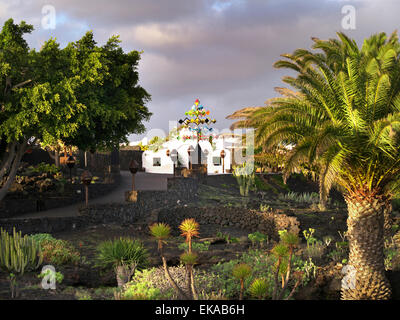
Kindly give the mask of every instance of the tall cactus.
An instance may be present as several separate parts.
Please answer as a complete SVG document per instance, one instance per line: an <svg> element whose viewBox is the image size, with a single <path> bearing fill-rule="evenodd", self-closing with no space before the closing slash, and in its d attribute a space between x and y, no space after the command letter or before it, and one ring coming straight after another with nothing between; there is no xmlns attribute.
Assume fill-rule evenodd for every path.
<svg viewBox="0 0 400 320"><path fill-rule="evenodd" d="M14 227L12 236L0 227L0 268L11 273L15 273L21 275L23 275L25 271L35 270L39 268L43 261L43 258L40 247L33 239L26 235L22 237L21 232L16 232Z"/></svg>
<svg viewBox="0 0 400 320"><path fill-rule="evenodd" d="M233 175L236 179L239 185L240 190L240 194L247 197L250 188L253 187L255 178L254 167L246 163L243 163L243 164L239 166L235 166L233 169Z"/></svg>

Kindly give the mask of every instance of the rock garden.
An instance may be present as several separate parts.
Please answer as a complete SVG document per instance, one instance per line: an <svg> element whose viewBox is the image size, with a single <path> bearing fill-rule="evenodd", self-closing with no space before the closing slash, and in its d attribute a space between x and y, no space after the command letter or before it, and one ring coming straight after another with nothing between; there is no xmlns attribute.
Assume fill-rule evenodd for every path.
<svg viewBox="0 0 400 320"><path fill-rule="evenodd" d="M318 201L315 185L298 176L284 184L280 175L257 175L254 187L250 189L247 196L242 196L237 182L233 176L210 177L199 185L197 199L151 210L145 219L131 223L118 222L92 225L81 229L50 233L24 234L2 231L0 242L0 299L79 300L190 300L194 299L209 300L244 299L335 300L340 298L340 290L348 257L348 240L346 234L346 210L342 199L332 194L328 209L322 212L315 207ZM395 221L391 235L385 240L385 269L392 284L395 300L400 262L398 225ZM394 202L394 213L398 209Z"/></svg>

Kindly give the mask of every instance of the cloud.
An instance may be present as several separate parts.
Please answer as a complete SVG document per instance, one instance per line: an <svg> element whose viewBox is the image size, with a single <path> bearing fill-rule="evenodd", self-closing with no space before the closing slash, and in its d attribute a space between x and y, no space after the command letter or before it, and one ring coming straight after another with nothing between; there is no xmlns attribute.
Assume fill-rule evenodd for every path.
<svg viewBox="0 0 400 320"><path fill-rule="evenodd" d="M37 47L50 37L55 37L64 45L69 42L78 40L87 30L93 30L96 40L102 45L112 34L119 34L125 50L144 50L139 67L141 84L153 96L148 108L155 114L147 125L148 129L157 128L168 129L168 120L178 120L198 97L209 108L217 120L217 128L229 127L230 122L224 117L242 107L261 105L269 98L277 95L272 88L282 85L281 78L287 71L274 69L272 64L280 58L280 54L291 52L297 48L310 48L312 36L332 39L337 31L344 31L361 43L363 39L373 33L384 31L390 33L398 27L398 14L400 7L398 0L373 0L351 1L329 0L170 0L121 0L117 1L97 0L54 0L50 2L56 9L58 18L56 30L45 30L41 27L42 7L51 1L46 0L0 0L0 20L12 17L17 21L24 19L35 26L36 31L27 37L31 46ZM353 5L356 9L356 30L343 30L341 24L343 16L341 9L344 5Z"/></svg>

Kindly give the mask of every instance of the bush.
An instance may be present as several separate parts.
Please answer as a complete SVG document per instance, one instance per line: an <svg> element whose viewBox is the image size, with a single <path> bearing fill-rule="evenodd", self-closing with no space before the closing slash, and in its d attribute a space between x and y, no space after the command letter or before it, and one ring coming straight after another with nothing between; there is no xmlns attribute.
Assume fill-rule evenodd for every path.
<svg viewBox="0 0 400 320"><path fill-rule="evenodd" d="M51 238L53 239L46 239L41 241L40 245L42 249L43 258L46 263L57 265L62 265L71 263L76 264L80 261L80 254L75 248L72 244L65 240L57 239Z"/></svg>
<svg viewBox="0 0 400 320"><path fill-rule="evenodd" d="M51 234L43 233L37 233L39 234L34 234L30 235L30 238L34 240L34 241L40 245L41 245L41 243L47 240L56 240Z"/></svg>
<svg viewBox="0 0 400 320"><path fill-rule="evenodd" d="M136 269L140 270L147 266L148 262L148 252L140 241L129 238L120 238L110 241L105 241L100 244L97 249L97 256L98 264L104 267L111 266L115 267L118 266L136 264Z"/></svg>
<svg viewBox="0 0 400 320"><path fill-rule="evenodd" d="M137 282L139 283L134 283L128 286L121 296L122 301L123 300L158 300L162 297L160 289L153 287L147 282Z"/></svg>
<svg viewBox="0 0 400 320"><path fill-rule="evenodd" d="M42 162L35 166L31 166L26 169L29 171L35 173L39 173L39 174L43 173L47 173L54 174L58 173L61 170L57 166L53 164L49 164Z"/></svg>
<svg viewBox="0 0 400 320"><path fill-rule="evenodd" d="M285 201L290 201L301 204L310 204L308 205L314 204L318 204L319 202L319 194L314 192L310 193L303 193L289 192L286 194L279 194L278 199Z"/></svg>
<svg viewBox="0 0 400 320"><path fill-rule="evenodd" d="M148 252L140 241L129 238L121 238L110 241L105 241L100 244L97 249L97 255L98 265L105 267L112 266L115 270L118 286L122 286L129 281L134 274L136 270L141 270L148 265Z"/></svg>
<svg viewBox="0 0 400 320"><path fill-rule="evenodd" d="M192 245L192 250L200 252L207 251L209 250L210 242L211 241L204 241L203 243L199 243L193 242ZM178 247L179 249L184 250L188 250L188 243L186 242L179 244Z"/></svg>
<svg viewBox="0 0 400 320"><path fill-rule="evenodd" d="M166 278L162 268L151 268L136 272L131 282L127 283L124 290L120 296L121 299L135 299L174 300L179 298L176 292ZM215 285L218 276L211 272L194 270L194 278L199 295L199 300L220 299L224 299L223 290ZM169 272L176 282L178 286L187 291L186 280L186 270L185 266L180 266L178 267L170 267Z"/></svg>

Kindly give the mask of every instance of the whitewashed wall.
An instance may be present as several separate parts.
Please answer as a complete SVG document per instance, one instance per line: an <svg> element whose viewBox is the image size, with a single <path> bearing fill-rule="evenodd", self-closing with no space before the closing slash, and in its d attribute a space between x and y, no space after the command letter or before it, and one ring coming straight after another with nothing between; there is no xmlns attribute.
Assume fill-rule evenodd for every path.
<svg viewBox="0 0 400 320"><path fill-rule="evenodd" d="M185 142L176 139L164 143L161 149L156 152L148 150L143 153L142 158L143 167L147 173L158 173L173 174L173 163L170 157L166 157L166 151L170 150L171 153L174 148L178 152L180 160L183 166L188 168L189 162L188 149L190 145L194 148L196 147L196 140L186 140ZM231 151L224 146L225 142L222 138L214 139L216 147L214 151L209 141L200 141L200 145L203 151L207 150L208 152L207 162L208 166L208 174L222 174L222 158L220 167L213 164L213 157L220 157L221 150L225 150L224 169L227 170L231 169L231 160L232 158ZM153 158L161 158L161 166L153 166Z"/></svg>

